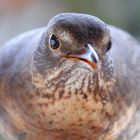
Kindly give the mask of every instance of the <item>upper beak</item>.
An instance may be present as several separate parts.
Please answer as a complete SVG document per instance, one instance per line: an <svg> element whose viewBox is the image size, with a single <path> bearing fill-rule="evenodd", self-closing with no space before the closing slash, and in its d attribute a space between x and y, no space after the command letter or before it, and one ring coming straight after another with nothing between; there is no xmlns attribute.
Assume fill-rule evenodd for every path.
<svg viewBox="0 0 140 140"><path fill-rule="evenodd" d="M93 47L89 44L87 44L86 47L86 51L82 54L78 55L80 54L76 55L78 54L72 55L68 55L67 58L77 60L79 60L85 63L86 63L91 66L91 69L92 67L95 71L97 68L97 64L99 60L99 57L97 53Z"/></svg>

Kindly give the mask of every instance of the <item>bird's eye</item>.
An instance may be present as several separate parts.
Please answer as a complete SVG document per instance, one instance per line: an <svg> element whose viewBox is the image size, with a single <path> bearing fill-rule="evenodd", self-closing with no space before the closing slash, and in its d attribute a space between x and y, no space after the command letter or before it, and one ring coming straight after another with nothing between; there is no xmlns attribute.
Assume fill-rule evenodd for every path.
<svg viewBox="0 0 140 140"><path fill-rule="evenodd" d="M111 48L112 45L111 41L109 41L106 47L105 53L106 52L108 52Z"/></svg>
<svg viewBox="0 0 140 140"><path fill-rule="evenodd" d="M54 50L58 49L60 45L59 41L55 35L53 35L55 34L51 35L49 41L50 47Z"/></svg>

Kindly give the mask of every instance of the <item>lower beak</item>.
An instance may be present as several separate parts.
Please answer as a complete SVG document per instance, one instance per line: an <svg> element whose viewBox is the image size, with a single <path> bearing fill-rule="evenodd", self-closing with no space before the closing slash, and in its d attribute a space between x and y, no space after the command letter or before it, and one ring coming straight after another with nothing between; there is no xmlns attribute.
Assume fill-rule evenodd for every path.
<svg viewBox="0 0 140 140"><path fill-rule="evenodd" d="M75 60L81 61L89 65L92 69L96 71L97 67L97 64L99 60L99 57L97 53L93 47L89 44L87 44L86 48L86 52L80 55L70 55L66 56L67 58Z"/></svg>

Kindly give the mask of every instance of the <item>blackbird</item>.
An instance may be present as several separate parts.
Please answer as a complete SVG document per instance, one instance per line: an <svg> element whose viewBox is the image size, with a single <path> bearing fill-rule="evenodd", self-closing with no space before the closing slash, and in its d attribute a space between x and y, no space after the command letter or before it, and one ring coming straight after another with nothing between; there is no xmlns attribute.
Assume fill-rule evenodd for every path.
<svg viewBox="0 0 140 140"><path fill-rule="evenodd" d="M14 38L0 48L0 132L6 140L140 140L140 114L139 110L140 88L140 46L134 38L126 32L105 23L96 17L91 15L76 13L63 13L55 16L51 19L46 27L27 32L19 36Z"/></svg>

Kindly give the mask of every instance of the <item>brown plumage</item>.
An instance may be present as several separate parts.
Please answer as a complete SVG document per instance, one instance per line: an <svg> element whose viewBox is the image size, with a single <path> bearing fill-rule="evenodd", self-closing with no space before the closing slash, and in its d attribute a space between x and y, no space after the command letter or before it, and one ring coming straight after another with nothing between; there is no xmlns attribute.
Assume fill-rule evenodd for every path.
<svg viewBox="0 0 140 140"><path fill-rule="evenodd" d="M139 140L139 130L140 131L138 118L139 114L140 74L140 47L133 37L132 37L127 33L117 28L107 25L102 21L96 17L84 14L68 13L55 16L51 19L46 28L43 28L28 32L20 36L13 39L0 48L0 125L0 133L4 136L6 140L91 140L125 140L130 138L132 140Z"/></svg>

